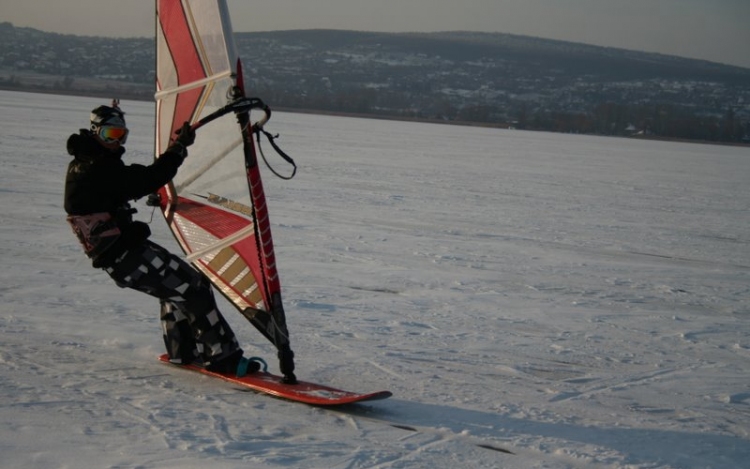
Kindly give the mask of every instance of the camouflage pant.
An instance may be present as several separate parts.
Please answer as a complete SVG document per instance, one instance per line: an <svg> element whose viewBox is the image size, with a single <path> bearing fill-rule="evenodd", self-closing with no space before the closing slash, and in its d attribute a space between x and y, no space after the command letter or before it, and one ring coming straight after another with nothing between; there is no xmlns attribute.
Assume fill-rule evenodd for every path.
<svg viewBox="0 0 750 469"><path fill-rule="evenodd" d="M217 362L241 350L232 329L217 308L209 281L198 271L181 259L155 243L147 241L143 245L132 249L105 270L119 286L135 289L160 299L161 303L161 319L166 348L171 360L177 363L189 363L195 361L201 361L207 366Z"/></svg>

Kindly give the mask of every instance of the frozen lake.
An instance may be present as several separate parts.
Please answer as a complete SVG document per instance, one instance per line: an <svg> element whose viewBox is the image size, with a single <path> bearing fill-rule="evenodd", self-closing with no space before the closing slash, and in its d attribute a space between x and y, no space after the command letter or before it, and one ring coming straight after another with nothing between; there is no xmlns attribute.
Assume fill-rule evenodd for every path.
<svg viewBox="0 0 750 469"><path fill-rule="evenodd" d="M332 412L237 391L232 386L169 368L155 360L163 348L156 300L115 286L105 274L91 268L64 219L62 200L67 135L87 126L89 111L107 100L0 91L0 173L2 270L0 277L0 442L3 464L17 469L80 467L143 468L523 468L734 469L747 466L750 450L750 148L741 148L283 113L276 113L267 127L299 165L297 178L284 182L262 167L289 326L300 378L354 390L391 389L393 399ZM146 164L152 159L154 103L123 101L131 131L124 160ZM276 370L272 346L225 303L222 308L249 355L263 355ZM158 212L151 223L153 239L176 251L177 246ZM138 219L150 221L153 210L140 200ZM286 167L265 144L266 156L282 173Z"/></svg>

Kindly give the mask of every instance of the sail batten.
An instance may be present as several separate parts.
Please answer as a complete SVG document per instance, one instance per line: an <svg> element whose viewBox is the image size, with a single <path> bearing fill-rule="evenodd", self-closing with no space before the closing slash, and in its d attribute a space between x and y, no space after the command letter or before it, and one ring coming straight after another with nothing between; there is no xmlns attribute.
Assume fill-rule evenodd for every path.
<svg viewBox="0 0 750 469"><path fill-rule="evenodd" d="M228 236L217 242L202 249L193 251L185 257L188 261L193 262L213 252L218 251L247 237L254 235L254 226L252 224Z"/></svg>
<svg viewBox="0 0 750 469"><path fill-rule="evenodd" d="M210 83L231 77L231 70L226 70L224 72L206 77L195 81L171 88L162 90L155 93L155 97L157 100L162 99L170 95L182 93L191 90L204 87Z"/></svg>

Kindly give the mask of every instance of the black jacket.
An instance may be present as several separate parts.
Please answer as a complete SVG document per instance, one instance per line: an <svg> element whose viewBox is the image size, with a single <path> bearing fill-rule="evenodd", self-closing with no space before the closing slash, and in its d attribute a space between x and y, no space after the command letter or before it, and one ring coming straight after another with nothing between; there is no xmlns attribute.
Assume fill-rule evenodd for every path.
<svg viewBox="0 0 750 469"><path fill-rule="evenodd" d="M65 186L64 207L70 223L88 255L92 258L95 267L106 267L129 248L139 244L146 240L151 233L147 224L133 221L129 202L155 192L174 177L185 156L184 148L170 148L152 164L148 166L136 164L126 165L121 158L125 150L121 147L113 151L102 146L88 130L82 129L79 134L72 134L67 141L67 152L75 157L68 167Z"/></svg>

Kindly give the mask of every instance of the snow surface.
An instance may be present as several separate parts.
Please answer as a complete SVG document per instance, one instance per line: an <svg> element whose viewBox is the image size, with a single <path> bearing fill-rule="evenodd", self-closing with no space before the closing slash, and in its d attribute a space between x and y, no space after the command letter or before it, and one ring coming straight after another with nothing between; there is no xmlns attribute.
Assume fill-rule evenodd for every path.
<svg viewBox="0 0 750 469"><path fill-rule="evenodd" d="M393 390L394 398L330 411L236 390L232 385L165 366L155 358L163 351L156 300L115 286L103 272L92 269L65 221L62 204L66 137L87 124L89 111L105 100L1 91L0 96L0 231L3 267L0 278L0 465L4 468L640 468L750 468L750 150L741 148L279 113L267 127L301 167L295 180L283 181L263 170L298 377L352 390ZM123 102L131 129L126 161L148 163L152 156L153 103ZM273 348L224 302L222 308L249 354L265 356L276 370ZM153 218L154 239L175 250L176 245L158 213ZM140 201L138 218L149 221L153 211Z"/></svg>

